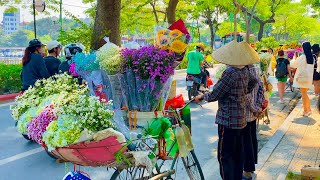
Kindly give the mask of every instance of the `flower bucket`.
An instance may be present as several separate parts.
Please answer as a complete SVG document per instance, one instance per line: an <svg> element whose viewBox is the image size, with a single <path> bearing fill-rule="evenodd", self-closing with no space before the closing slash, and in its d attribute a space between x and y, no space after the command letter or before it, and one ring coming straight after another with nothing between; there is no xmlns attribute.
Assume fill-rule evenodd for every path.
<svg viewBox="0 0 320 180"><path fill-rule="evenodd" d="M117 136L111 136L103 140L96 142L97 141L83 142L74 145L66 146L68 147L57 148L50 153L52 153L56 156L65 161L74 163L75 164L85 166L94 166L92 167L101 166L106 166L112 163L117 159L115 159L115 155L123 146L123 145L119 143L116 137ZM124 152L127 151L125 147Z"/></svg>
<svg viewBox="0 0 320 180"><path fill-rule="evenodd" d="M131 131L135 131L142 132L143 129L147 128L150 124L153 118L159 118L164 116L162 111L148 112L130 111L128 113L128 121L129 127Z"/></svg>

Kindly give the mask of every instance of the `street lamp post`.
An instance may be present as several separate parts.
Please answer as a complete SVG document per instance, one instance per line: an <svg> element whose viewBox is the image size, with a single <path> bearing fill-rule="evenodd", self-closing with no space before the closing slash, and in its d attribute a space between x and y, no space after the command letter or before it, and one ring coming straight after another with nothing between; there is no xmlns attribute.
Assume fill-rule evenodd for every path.
<svg viewBox="0 0 320 180"><path fill-rule="evenodd" d="M63 30L62 25L62 21L63 23L62 16L62 0L60 0L60 20L59 18L60 24L60 35L62 32L62 28Z"/></svg>
<svg viewBox="0 0 320 180"><path fill-rule="evenodd" d="M34 30L35 38L37 38L37 34L36 25L36 19L35 6L35 0L33 0L33 9L34 23Z"/></svg>

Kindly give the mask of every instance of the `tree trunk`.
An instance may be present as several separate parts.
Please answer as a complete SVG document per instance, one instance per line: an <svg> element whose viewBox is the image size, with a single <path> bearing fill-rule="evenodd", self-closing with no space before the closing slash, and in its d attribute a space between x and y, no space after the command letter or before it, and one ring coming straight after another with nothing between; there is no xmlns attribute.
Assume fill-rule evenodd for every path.
<svg viewBox="0 0 320 180"><path fill-rule="evenodd" d="M167 16L168 22L169 24L173 24L175 21L176 13L176 9L177 5L179 2L179 0L170 0L167 8Z"/></svg>
<svg viewBox="0 0 320 180"><path fill-rule="evenodd" d="M246 12L244 12L244 17L246 25L246 41L249 45L250 43L250 28L251 24L249 18L248 17L248 13Z"/></svg>
<svg viewBox="0 0 320 180"><path fill-rule="evenodd" d="M98 0L97 2L96 15L94 25L92 44L92 50L96 50L103 46L106 42L102 39L106 36L110 37L110 42L120 46L121 45L120 30L120 16L121 4L121 0Z"/></svg>
<svg viewBox="0 0 320 180"><path fill-rule="evenodd" d="M209 21L208 26L209 24L210 32L211 37L210 35L211 39L211 42L210 45L212 49L214 46L214 39L215 35L214 30L213 23Z"/></svg>
<svg viewBox="0 0 320 180"><path fill-rule="evenodd" d="M262 39L264 31L264 28L265 22L259 22L259 28L258 37L258 41L260 41Z"/></svg>

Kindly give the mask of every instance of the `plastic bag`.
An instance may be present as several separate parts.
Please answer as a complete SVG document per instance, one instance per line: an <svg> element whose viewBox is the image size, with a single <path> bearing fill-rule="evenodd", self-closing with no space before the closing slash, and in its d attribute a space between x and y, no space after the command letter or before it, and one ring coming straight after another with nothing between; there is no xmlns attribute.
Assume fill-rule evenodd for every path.
<svg viewBox="0 0 320 180"><path fill-rule="evenodd" d="M208 77L207 80L207 86L209 87L213 85L213 81L211 77Z"/></svg>
<svg viewBox="0 0 320 180"><path fill-rule="evenodd" d="M169 27L168 29L172 30L177 29L181 31L181 32L185 34L189 34L189 33L184 23L180 18L179 20L178 20Z"/></svg>
<svg viewBox="0 0 320 180"><path fill-rule="evenodd" d="M88 174L87 174L83 172L76 171L72 171L68 173L63 177L63 179L61 180L72 180L76 179L87 180L91 180Z"/></svg>
<svg viewBox="0 0 320 180"><path fill-rule="evenodd" d="M182 94L179 95L171 99L167 100L167 101L165 105L165 110L168 110L169 108L170 107L176 109L176 108L180 108L184 106L185 102L183 98Z"/></svg>

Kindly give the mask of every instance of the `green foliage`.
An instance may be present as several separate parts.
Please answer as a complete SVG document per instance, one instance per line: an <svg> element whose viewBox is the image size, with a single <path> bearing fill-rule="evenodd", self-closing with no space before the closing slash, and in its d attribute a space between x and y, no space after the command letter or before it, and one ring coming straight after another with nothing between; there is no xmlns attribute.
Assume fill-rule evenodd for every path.
<svg viewBox="0 0 320 180"><path fill-rule="evenodd" d="M16 7L12 6L8 7L10 8L5 9L4 13L8 13L17 12L18 10Z"/></svg>
<svg viewBox="0 0 320 180"><path fill-rule="evenodd" d="M295 174L292 172L288 172L286 179L287 180L301 180L302 179L301 175Z"/></svg>
<svg viewBox="0 0 320 180"><path fill-rule="evenodd" d="M52 39L56 39L59 37L60 31L60 26L59 19L55 17L50 17L46 18L39 19L36 21L37 25L37 35L40 36L49 35ZM63 30L68 31L69 31L73 28L76 28L82 26L78 22L72 19L63 18ZM29 23L28 23L25 28L33 31L33 21Z"/></svg>
<svg viewBox="0 0 320 180"><path fill-rule="evenodd" d="M74 28L69 31L62 31L58 39L59 42L64 45L77 42L77 43L81 43L89 50L91 47L91 40L93 32L93 25L89 25L91 26L83 26L78 28Z"/></svg>
<svg viewBox="0 0 320 180"><path fill-rule="evenodd" d="M0 94L12 93L19 92L21 89L21 83L20 74L22 69L22 65L13 64L7 65L3 63L0 63Z"/></svg>
<svg viewBox="0 0 320 180"><path fill-rule="evenodd" d="M274 48L279 47L280 43L276 41L274 37L272 36L269 37L260 39L262 40L258 42L257 43L257 47L258 51L265 48Z"/></svg>
<svg viewBox="0 0 320 180"><path fill-rule="evenodd" d="M222 22L219 29L219 30L215 33L221 37L225 36L225 35L230 33L233 32L234 32L234 26L232 21L232 23L225 21L226 22ZM239 32L243 32L244 30L242 29L240 24L237 24L237 31Z"/></svg>
<svg viewBox="0 0 320 180"><path fill-rule="evenodd" d="M277 36L278 40L293 41L308 40L314 43L319 42L320 38L317 28L318 29L320 28L320 24L318 20L309 15L309 9L304 6L300 3L290 3L289 7L282 7L277 11L277 15L275 18L276 22L273 27L273 33Z"/></svg>

